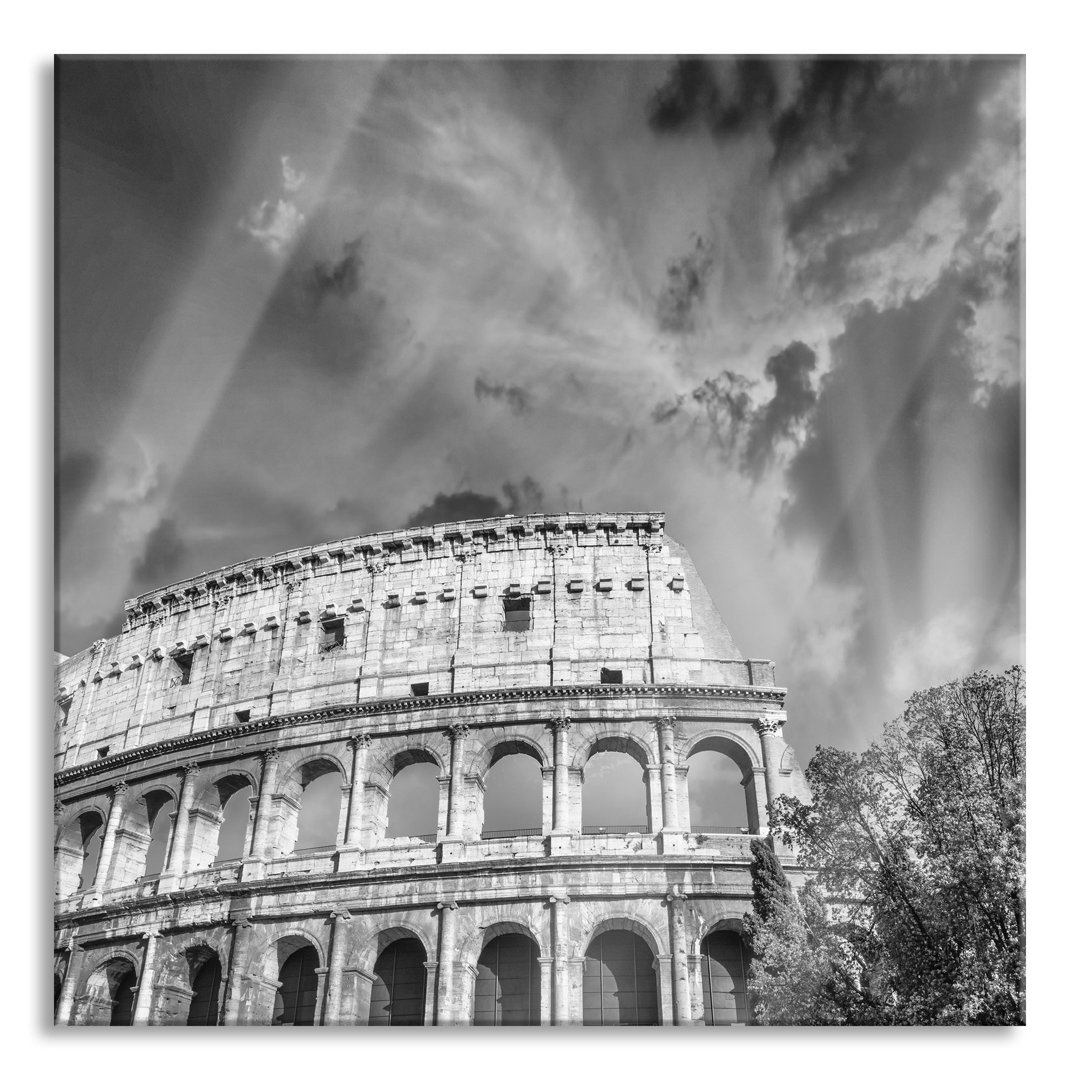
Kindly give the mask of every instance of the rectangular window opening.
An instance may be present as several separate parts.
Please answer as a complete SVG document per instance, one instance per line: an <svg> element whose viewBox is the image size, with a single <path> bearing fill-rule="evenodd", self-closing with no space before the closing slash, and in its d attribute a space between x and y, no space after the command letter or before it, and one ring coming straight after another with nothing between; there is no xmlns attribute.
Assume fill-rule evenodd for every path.
<svg viewBox="0 0 1080 1080"><path fill-rule="evenodd" d="M603 684L621 684L623 681L623 674L621 669L611 669L602 667L600 671L600 682Z"/></svg>
<svg viewBox="0 0 1080 1080"><path fill-rule="evenodd" d="M97 755L99 758L103 758L107 756L109 752L109 747L105 746L97 749Z"/></svg>
<svg viewBox="0 0 1080 1080"><path fill-rule="evenodd" d="M251 709L242 709L235 712L236 721L240 723L246 723L250 721L251 713Z"/></svg>
<svg viewBox="0 0 1080 1080"><path fill-rule="evenodd" d="M190 683L193 660L194 656L193 652L177 653L173 658L174 670L174 677L170 686L176 686L187 685Z"/></svg>
<svg viewBox="0 0 1080 1080"><path fill-rule="evenodd" d="M519 596L515 597L505 596L503 600L504 610L504 631L517 632L531 630L531 596Z"/></svg>
<svg viewBox="0 0 1080 1080"><path fill-rule="evenodd" d="M427 696L429 692L429 682L418 682L411 684L411 691L413 696Z"/></svg>
<svg viewBox="0 0 1080 1080"><path fill-rule="evenodd" d="M321 625L322 629L322 639L320 643L320 653L327 653L343 647L345 643L345 618L337 618L323 621Z"/></svg>

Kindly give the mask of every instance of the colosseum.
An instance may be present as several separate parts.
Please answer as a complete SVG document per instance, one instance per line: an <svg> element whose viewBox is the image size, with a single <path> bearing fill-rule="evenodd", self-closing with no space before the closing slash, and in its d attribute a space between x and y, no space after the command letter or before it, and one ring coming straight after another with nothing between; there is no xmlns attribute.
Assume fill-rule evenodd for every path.
<svg viewBox="0 0 1080 1080"><path fill-rule="evenodd" d="M750 840L767 830L767 804L780 793L806 796L805 780L783 735L785 697L770 662L742 658L686 551L667 535L662 513L566 514L496 518L379 533L253 559L130 599L122 632L56 664L54 1021L60 1025L727 1025L748 1023L742 917L750 904ZM710 754L724 757L740 810L726 823L694 820L693 766ZM589 803L593 773L603 761L633 772L639 819L599 822ZM791 852L780 852L795 881L802 877ZM496 786L501 790L502 823L491 810Z"/></svg>

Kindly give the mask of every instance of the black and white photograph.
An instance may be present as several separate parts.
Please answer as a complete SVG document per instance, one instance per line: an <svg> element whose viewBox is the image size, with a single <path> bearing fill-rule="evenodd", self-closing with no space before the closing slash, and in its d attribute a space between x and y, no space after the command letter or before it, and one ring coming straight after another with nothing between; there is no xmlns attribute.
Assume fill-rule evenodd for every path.
<svg viewBox="0 0 1080 1080"><path fill-rule="evenodd" d="M80 1027L1021 1027L1027 1023L1025 485L1025 56L980 54L191 56L60 53L50 62L54 115L53 613L51 717L53 1033ZM682 1038L736 1041L767 1036L730 1030Z"/></svg>

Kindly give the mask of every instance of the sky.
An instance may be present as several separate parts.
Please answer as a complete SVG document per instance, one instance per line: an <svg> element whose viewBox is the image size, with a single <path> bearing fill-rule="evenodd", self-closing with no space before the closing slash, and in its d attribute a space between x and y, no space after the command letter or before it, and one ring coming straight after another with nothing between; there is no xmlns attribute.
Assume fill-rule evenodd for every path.
<svg viewBox="0 0 1080 1080"><path fill-rule="evenodd" d="M57 68L56 648L68 655L120 630L125 597L248 557L370 531L492 514L570 510L665 511L669 533L687 547L743 655L775 660L778 683L789 688L787 737L805 763L818 743L862 750L913 691L983 668L1024 662L1023 64L1015 60L613 59L398 59L380 60L61 61Z"/></svg>

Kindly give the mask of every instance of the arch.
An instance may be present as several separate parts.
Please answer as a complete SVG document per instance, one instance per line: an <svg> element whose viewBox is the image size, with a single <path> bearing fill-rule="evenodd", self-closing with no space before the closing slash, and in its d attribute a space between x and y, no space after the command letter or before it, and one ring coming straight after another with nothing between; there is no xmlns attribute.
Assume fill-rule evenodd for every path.
<svg viewBox="0 0 1080 1080"><path fill-rule="evenodd" d="M740 736L726 732L706 731L695 736L684 748L683 760L688 769L687 792L689 797L689 770L693 763L691 759L696 755L708 752L720 754L734 763L740 772L743 791L744 820L728 822L690 822L691 828L697 825L728 826L735 828L743 828L752 833L758 832L760 826L758 780L754 769L758 767L757 754Z"/></svg>
<svg viewBox="0 0 1080 1080"><path fill-rule="evenodd" d="M343 823L343 786L346 774L341 762L333 755L320 754L311 756L291 769L275 796L279 828L274 850L276 854L285 855L293 852L340 845ZM328 791L322 791L327 777L337 777ZM313 783L317 788L309 794L308 789Z"/></svg>
<svg viewBox="0 0 1080 1080"><path fill-rule="evenodd" d="M731 758L739 766L745 780L748 775L753 775L753 769L763 767L758 749L734 732L724 731L723 732L706 730L690 736L683 747L680 764L687 765L692 754L705 750L715 750Z"/></svg>
<svg viewBox="0 0 1080 1080"><path fill-rule="evenodd" d="M515 834L542 833L544 793L541 771L541 759L532 746L515 740L509 740L499 744L488 768L483 789L481 836Z"/></svg>
<svg viewBox="0 0 1080 1080"><path fill-rule="evenodd" d="M218 1026L222 1002L221 998L222 966L219 954L206 945L191 947L184 952L188 959L190 984L193 995L187 1012L186 1026Z"/></svg>
<svg viewBox="0 0 1080 1080"><path fill-rule="evenodd" d="M578 745L573 755L570 764L572 768L583 769L589 760L598 753L609 752L626 753L641 765L643 770L656 763L653 747L634 732L609 728L604 728L596 733L591 739Z"/></svg>
<svg viewBox="0 0 1080 1080"><path fill-rule="evenodd" d="M498 936L505 934L520 934L530 939L537 945L540 955L545 954L538 932L531 924L515 919L504 919L479 926L470 934L461 947L460 955L462 962L474 966L480 954L487 945Z"/></svg>
<svg viewBox="0 0 1080 1080"><path fill-rule="evenodd" d="M172 821L169 812L164 812L169 805L176 806L176 794L169 785L156 784L128 799L117 835L110 884L115 887L127 886L145 876L158 876L164 867L172 834Z"/></svg>
<svg viewBox="0 0 1080 1080"><path fill-rule="evenodd" d="M742 935L733 929L715 929L703 938L700 950L700 965L704 1022L708 1026L744 1025L750 1022L747 991L747 975L750 957Z"/></svg>
<svg viewBox="0 0 1080 1080"><path fill-rule="evenodd" d="M400 751L392 758L392 775L385 789L377 787L371 791L371 813L375 826L375 842L397 837L434 837L438 831L443 796L438 781L442 773L438 762L425 748ZM401 779L410 769L419 770L408 775L408 779Z"/></svg>
<svg viewBox="0 0 1080 1080"><path fill-rule="evenodd" d="M134 1013L134 998L137 980L137 966L130 956L121 953L112 955L100 963L86 980L83 1007L85 1024L93 1026L131 1026Z"/></svg>
<svg viewBox="0 0 1080 1080"><path fill-rule="evenodd" d="M584 1026L655 1026L660 1024L658 973L656 961L657 953L639 931L637 923L630 926L606 929L595 933L586 950L582 989L582 1021Z"/></svg>
<svg viewBox="0 0 1080 1080"><path fill-rule="evenodd" d="M525 754L537 761L541 768L549 767L551 763L547 747L527 734L516 732L512 735L507 735L500 732L494 739L481 745L474 759L476 775L484 778L494 765L507 756L514 754Z"/></svg>
<svg viewBox="0 0 1080 1080"><path fill-rule="evenodd" d="M363 970L371 971L378 956L386 947L403 938L415 938L423 947L426 954L433 955L436 950L436 942L426 928L407 926L397 923L392 923L384 926L369 936L362 946L358 947L356 954L356 966ZM435 930L433 925L430 929Z"/></svg>
<svg viewBox="0 0 1080 1080"><path fill-rule="evenodd" d="M473 1025L478 1026L540 1026L540 995L541 977L539 960L540 950L534 936L515 930L495 933L485 941L476 964L473 1001Z"/></svg>
<svg viewBox="0 0 1080 1080"><path fill-rule="evenodd" d="M253 816L252 802L257 788L247 770L230 769L218 774L198 789L191 809L187 857L182 864L194 870L244 857L250 849L251 820ZM239 801L232 803L237 796Z"/></svg>
<svg viewBox="0 0 1080 1080"><path fill-rule="evenodd" d="M627 930L641 937L655 954L660 955L662 936L661 932L649 922L639 916L628 913L606 913L599 914L592 924L583 928L581 939L587 946L600 934L613 930Z"/></svg>
<svg viewBox="0 0 1080 1080"><path fill-rule="evenodd" d="M435 765L441 774L446 774L449 767L442 754L434 747L425 742L389 751L372 764L370 778L372 782L388 787L395 776L408 766L420 763L427 763Z"/></svg>
<svg viewBox="0 0 1080 1080"><path fill-rule="evenodd" d="M377 954L373 968L374 975L369 1006L368 1024L372 1026L418 1026L424 1024L427 977L427 951L417 935L409 931L394 936Z"/></svg>
<svg viewBox="0 0 1080 1080"><path fill-rule="evenodd" d="M686 786L688 802L690 831L694 833L748 832L753 809L747 798L748 787L737 763L728 755L710 748L698 748L687 767Z"/></svg>
<svg viewBox="0 0 1080 1080"><path fill-rule="evenodd" d="M105 825L105 818L95 806L73 815L62 828L56 842L55 853L56 895L63 898L93 887L98 867L98 858Z"/></svg>
<svg viewBox="0 0 1080 1080"><path fill-rule="evenodd" d="M606 738L595 741L586 762L581 779L581 819L583 832L608 830L650 832L651 812L648 768L639 747L627 740Z"/></svg>
<svg viewBox="0 0 1080 1080"><path fill-rule="evenodd" d="M319 990L319 977L318 970L321 966L320 950L305 938L299 938L295 935L290 935L275 942L280 962L277 977L278 986L275 996L271 1022L271 1026L314 1026L317 1018Z"/></svg>

